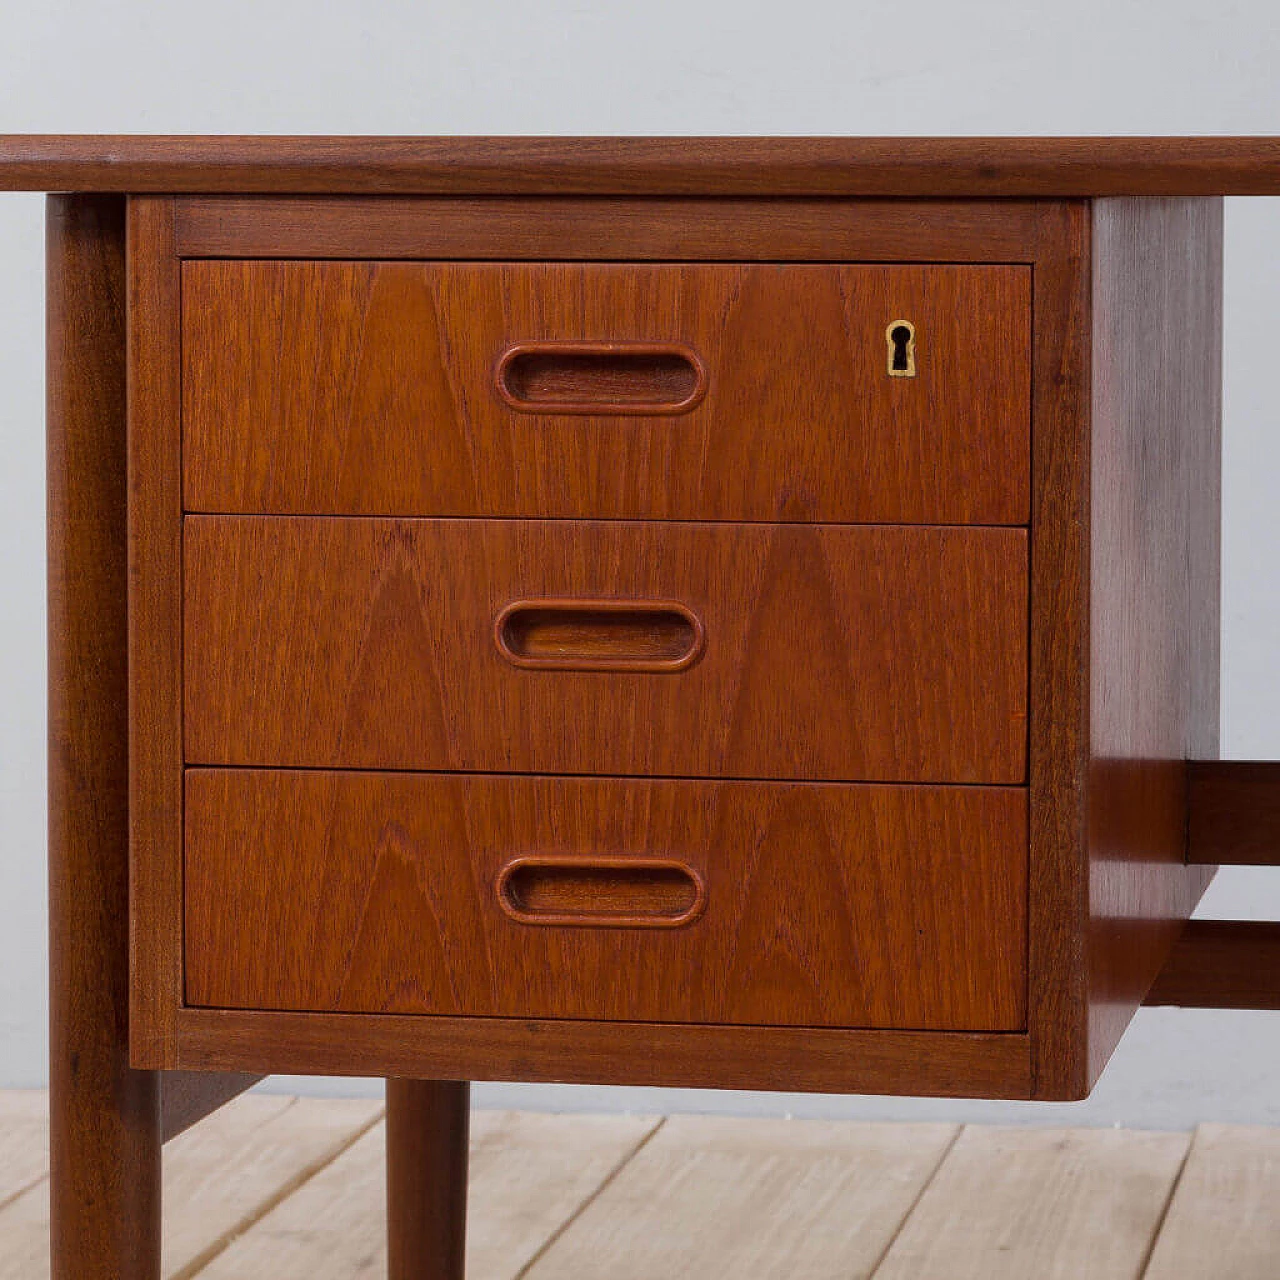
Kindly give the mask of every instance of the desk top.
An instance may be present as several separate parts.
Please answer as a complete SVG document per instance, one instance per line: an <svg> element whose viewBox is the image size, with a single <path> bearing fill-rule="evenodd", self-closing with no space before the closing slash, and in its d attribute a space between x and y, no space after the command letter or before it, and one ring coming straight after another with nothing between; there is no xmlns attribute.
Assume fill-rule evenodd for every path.
<svg viewBox="0 0 1280 1280"><path fill-rule="evenodd" d="M765 195L899 197L1028 197L1280 195L1280 137L960 138L789 138L304 137L89 135L0 135L0 190L164 193L493 194Z"/></svg>

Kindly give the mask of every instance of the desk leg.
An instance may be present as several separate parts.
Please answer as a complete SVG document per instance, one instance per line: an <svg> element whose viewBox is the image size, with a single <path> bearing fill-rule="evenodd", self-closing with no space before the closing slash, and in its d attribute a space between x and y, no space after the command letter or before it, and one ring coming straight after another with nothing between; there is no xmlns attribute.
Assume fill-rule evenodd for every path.
<svg viewBox="0 0 1280 1280"><path fill-rule="evenodd" d="M47 217L48 354L48 507L51 1228L52 1280L158 1280L160 1276L160 1120L158 1075L128 1067L128 776L127 737L124 201L118 197L51 197Z"/></svg>
<svg viewBox="0 0 1280 1280"><path fill-rule="evenodd" d="M388 1241L389 1280L464 1280L469 1121L469 1087L467 1083L400 1080L388 1080L386 1101Z"/></svg>

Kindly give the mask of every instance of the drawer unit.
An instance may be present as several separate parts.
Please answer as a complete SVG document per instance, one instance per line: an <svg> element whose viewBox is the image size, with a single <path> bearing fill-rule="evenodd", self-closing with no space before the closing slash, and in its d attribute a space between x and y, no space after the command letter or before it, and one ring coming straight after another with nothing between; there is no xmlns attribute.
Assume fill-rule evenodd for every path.
<svg viewBox="0 0 1280 1280"><path fill-rule="evenodd" d="M1026 797L1018 788L890 787L199 769L186 782L186 899L187 999L193 1005L321 1011L842 1027L1019 1030L1025 1025Z"/></svg>
<svg viewBox="0 0 1280 1280"><path fill-rule="evenodd" d="M434 516L513 516L1024 524L1029 514L1031 272L1026 266L860 266L829 264L556 264L195 261L182 269L184 500L191 511Z"/></svg>
<svg viewBox="0 0 1280 1280"><path fill-rule="evenodd" d="M1066 1098L1087 1093L1205 882L1182 866L1186 757L1213 734L1211 655L1181 634L1207 635L1197 475L1217 436L1199 333L1216 315L1206 272L1220 229L1211 210L1170 202L1136 215L1073 201L642 200L598 197L321 200L135 198L129 212L130 1039L135 1066Z"/></svg>
<svg viewBox="0 0 1280 1280"><path fill-rule="evenodd" d="M541 521L449 521L196 516L185 522L185 758L195 764L1021 784L1025 778L1027 601L1026 534L1017 529Z"/></svg>

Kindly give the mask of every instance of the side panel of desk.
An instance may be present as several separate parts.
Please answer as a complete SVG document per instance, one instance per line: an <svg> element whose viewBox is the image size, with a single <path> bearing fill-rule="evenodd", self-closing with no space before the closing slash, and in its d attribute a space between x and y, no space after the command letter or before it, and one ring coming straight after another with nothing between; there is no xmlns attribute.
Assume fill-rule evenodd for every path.
<svg viewBox="0 0 1280 1280"><path fill-rule="evenodd" d="M1089 779L1088 1086L1096 1080L1137 1007L1142 1003L1214 870L1187 866L1187 759L1216 757L1218 747L1222 214L1220 199L1096 201L1093 222L1093 375L1091 493L1090 764Z"/></svg>

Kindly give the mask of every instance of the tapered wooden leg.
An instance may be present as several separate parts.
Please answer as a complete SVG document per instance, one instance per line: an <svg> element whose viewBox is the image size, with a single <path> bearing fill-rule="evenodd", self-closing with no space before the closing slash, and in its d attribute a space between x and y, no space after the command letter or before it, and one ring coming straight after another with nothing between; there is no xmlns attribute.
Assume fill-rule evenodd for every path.
<svg viewBox="0 0 1280 1280"><path fill-rule="evenodd" d="M127 1046L128 960L128 772L127 755L124 201L118 198L51 197L47 220L48 313L49 767L51 1250L53 1280L160 1280L160 1118L158 1076L129 1070Z"/></svg>
<svg viewBox="0 0 1280 1280"><path fill-rule="evenodd" d="M389 1280L462 1280L464 1275L469 1121L469 1083L388 1080L386 1102L388 1236Z"/></svg>

